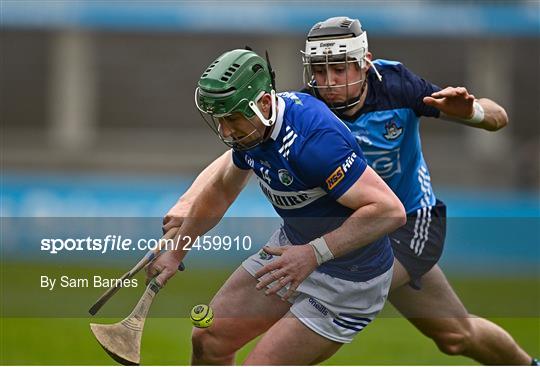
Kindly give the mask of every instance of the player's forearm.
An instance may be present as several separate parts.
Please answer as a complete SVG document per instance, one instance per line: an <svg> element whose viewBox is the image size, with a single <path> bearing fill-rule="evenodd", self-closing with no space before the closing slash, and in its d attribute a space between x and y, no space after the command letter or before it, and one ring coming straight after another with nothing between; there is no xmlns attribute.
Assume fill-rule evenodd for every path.
<svg viewBox="0 0 540 367"><path fill-rule="evenodd" d="M342 256L368 244L395 230L405 224L406 220L406 215L403 206L397 198L391 198L384 202L377 202L361 207L337 229L323 236L330 250L335 258Z"/></svg>
<svg viewBox="0 0 540 367"><path fill-rule="evenodd" d="M186 192L179 198L178 203L190 204L197 198L207 185L209 185L217 179L219 179L220 174L223 174L223 170L226 168L228 160L231 152L227 151L217 158L200 173L194 181Z"/></svg>
<svg viewBox="0 0 540 367"><path fill-rule="evenodd" d="M474 102L477 103L482 107L484 115L482 121L470 121L471 116L463 117L459 117L441 113L441 118L451 121L457 122L468 126L482 129L490 131L496 131L505 127L508 123L508 117L505 109L490 99L482 98Z"/></svg>
<svg viewBox="0 0 540 367"><path fill-rule="evenodd" d="M222 218L232 202L218 185L207 185L204 189L200 190L198 195L190 205L189 209L178 231L175 241L176 247L174 251L177 257L180 261L184 258L188 250L198 237L202 236L213 228Z"/></svg>
<svg viewBox="0 0 540 367"><path fill-rule="evenodd" d="M186 242L193 241L200 236L205 234L217 224L242 190L248 182L251 172L238 169L234 164L231 159L227 159L225 165L219 170L219 174L213 175L211 180L203 186L193 200L178 232L185 238L181 238L180 247L184 247ZM177 248L177 254L182 254L181 248Z"/></svg>
<svg viewBox="0 0 540 367"><path fill-rule="evenodd" d="M185 218L192 204L206 187L216 182L223 180L223 176L228 164L231 159L230 152L225 152L204 169L197 177L189 188L177 201L174 206L170 208L165 217L164 223L168 223L173 218Z"/></svg>
<svg viewBox="0 0 540 367"><path fill-rule="evenodd" d="M481 122L479 127L489 131L494 131L504 128L508 123L508 117L505 109L493 101L486 98L482 98L477 101L484 109L484 121Z"/></svg>

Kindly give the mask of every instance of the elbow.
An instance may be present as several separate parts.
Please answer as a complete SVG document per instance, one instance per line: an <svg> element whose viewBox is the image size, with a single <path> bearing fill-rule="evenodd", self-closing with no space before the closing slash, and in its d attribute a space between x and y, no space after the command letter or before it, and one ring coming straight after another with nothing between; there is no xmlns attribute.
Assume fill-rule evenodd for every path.
<svg viewBox="0 0 540 367"><path fill-rule="evenodd" d="M507 126L508 122L508 116L504 108L503 108L499 106L498 107L495 113L494 123L490 124L487 129L487 130L492 131L497 131Z"/></svg>
<svg viewBox="0 0 540 367"><path fill-rule="evenodd" d="M391 201L387 205L387 209L388 227L388 233L392 232L405 224L407 220L406 217L406 212L404 207L400 200L394 195Z"/></svg>
<svg viewBox="0 0 540 367"><path fill-rule="evenodd" d="M395 212L394 217L395 215L395 229L399 228L406 224L407 220L406 216L406 212L404 207L400 200L398 199L394 210Z"/></svg>
<svg viewBox="0 0 540 367"><path fill-rule="evenodd" d="M507 126L508 124L508 117L507 113L504 108L500 107L500 117L499 121L497 125L497 130L499 130Z"/></svg>

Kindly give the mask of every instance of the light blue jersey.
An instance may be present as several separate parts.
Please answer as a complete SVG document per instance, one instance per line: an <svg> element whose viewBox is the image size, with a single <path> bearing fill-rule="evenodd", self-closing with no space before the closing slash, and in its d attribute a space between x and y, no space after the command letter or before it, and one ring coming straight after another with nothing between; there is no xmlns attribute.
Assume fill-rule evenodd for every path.
<svg viewBox="0 0 540 367"><path fill-rule="evenodd" d="M430 175L422 153L419 131L419 116L439 117L439 111L423 103L423 98L441 89L415 75L399 62L375 60L374 64L382 76L381 82L372 70L368 74L368 92L363 106L352 118L341 116L343 120L352 131L361 147L368 164L381 176L402 202L407 213L416 213L418 209L435 205L435 196L432 189Z"/></svg>
<svg viewBox="0 0 540 367"><path fill-rule="evenodd" d="M339 227L354 211L338 203L337 199L343 195L361 176L367 167L362 151L348 128L320 101L309 95L301 93L280 93L278 97L278 116L270 138L260 145L247 151L233 151L233 160L236 166L242 169L251 169L256 174L260 188L284 221L284 230L290 242L294 245L302 245ZM322 264L317 270L337 278L355 281L366 281L384 273L392 266L393 258L388 236L384 237L346 255Z"/></svg>

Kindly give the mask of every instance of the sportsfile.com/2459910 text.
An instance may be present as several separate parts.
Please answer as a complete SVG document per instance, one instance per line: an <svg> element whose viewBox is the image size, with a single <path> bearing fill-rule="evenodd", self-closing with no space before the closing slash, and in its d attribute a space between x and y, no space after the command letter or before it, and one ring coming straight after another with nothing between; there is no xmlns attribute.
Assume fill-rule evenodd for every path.
<svg viewBox="0 0 540 367"><path fill-rule="evenodd" d="M191 250L210 251L247 251L251 250L252 244L252 240L249 235L239 236L213 236L209 235L192 238L188 236L176 236L175 239L156 239L152 238L148 239L142 238L135 241L130 238L125 238L120 235L108 235L103 238L93 238L89 236L85 238L45 238L41 240L41 251L47 252L51 254L56 254L63 251L86 251L99 252L103 254L109 251L128 251L137 250L146 251L159 249L166 250L174 250L181 249L187 251Z"/></svg>

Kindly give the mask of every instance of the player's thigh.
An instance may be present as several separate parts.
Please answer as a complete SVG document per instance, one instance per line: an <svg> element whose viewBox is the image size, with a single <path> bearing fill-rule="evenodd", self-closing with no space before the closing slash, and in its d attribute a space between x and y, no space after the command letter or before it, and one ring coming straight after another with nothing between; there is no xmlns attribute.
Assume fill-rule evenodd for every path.
<svg viewBox="0 0 540 367"><path fill-rule="evenodd" d="M210 304L214 312L214 323L209 329L194 329L193 338L202 338L207 341L220 343L224 350L237 349L264 332L287 312L290 307L290 303L283 301L277 296L266 296L263 291L256 290L256 279L243 268L239 267L229 278L213 298Z"/></svg>
<svg viewBox="0 0 540 367"><path fill-rule="evenodd" d="M418 291L406 285L395 290L390 294L389 299L396 309L403 315L421 331L425 334L432 337L445 333L459 333L470 327L469 315L465 307L452 288L438 264L422 277L422 288Z"/></svg>
<svg viewBox="0 0 540 367"><path fill-rule="evenodd" d="M390 293L397 289L409 283L411 279L407 271L404 266L400 263L398 259L395 258L394 260L392 281L390 288Z"/></svg>
<svg viewBox="0 0 540 367"><path fill-rule="evenodd" d="M307 327L301 322L291 313L287 313L285 316L272 326L257 344L244 362L245 365L309 365L321 362L333 355L343 344L328 339L316 333Z"/></svg>

